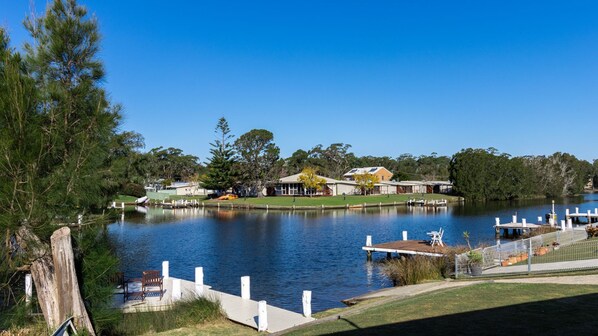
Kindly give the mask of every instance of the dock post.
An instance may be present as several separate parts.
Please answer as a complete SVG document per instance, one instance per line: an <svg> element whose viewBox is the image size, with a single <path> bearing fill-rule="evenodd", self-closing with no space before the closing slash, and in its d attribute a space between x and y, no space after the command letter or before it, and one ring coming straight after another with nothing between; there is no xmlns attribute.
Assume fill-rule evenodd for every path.
<svg viewBox="0 0 598 336"><path fill-rule="evenodd" d="M172 284L172 301L175 302L181 300L182 296L181 287L181 279L178 279L174 278Z"/></svg>
<svg viewBox="0 0 598 336"><path fill-rule="evenodd" d="M551 216L549 219L549 223L551 227L554 227L555 225L555 221L553 217Z"/></svg>
<svg viewBox="0 0 598 336"><path fill-rule="evenodd" d="M402 235L403 241L406 241L408 236L408 235L407 231L402 231Z"/></svg>
<svg viewBox="0 0 598 336"><path fill-rule="evenodd" d="M495 225L498 225L496 226L500 225L500 218L499 217L495 217Z"/></svg>
<svg viewBox="0 0 598 336"><path fill-rule="evenodd" d="M541 225L542 223L542 217L540 216L536 217L538 218L538 224Z"/></svg>
<svg viewBox="0 0 598 336"><path fill-rule="evenodd" d="M125 206L124 202L121 202L121 207L124 211L125 208Z"/></svg>
<svg viewBox="0 0 598 336"><path fill-rule="evenodd" d="M248 276L244 276L242 277L241 278L241 298L249 300L250 298L250 277Z"/></svg>
<svg viewBox="0 0 598 336"><path fill-rule="evenodd" d="M512 218L512 223L515 224L517 223L517 215L513 215Z"/></svg>
<svg viewBox="0 0 598 336"><path fill-rule="evenodd" d="M32 277L30 273L29 273L25 275L25 301L28 305L31 301L32 295L32 288L33 290L32 283Z"/></svg>
<svg viewBox="0 0 598 336"><path fill-rule="evenodd" d="M367 235L366 238L366 246L372 246L372 237L371 235Z"/></svg>
<svg viewBox="0 0 598 336"><path fill-rule="evenodd" d="M367 259L367 261L371 261L372 259L372 251L366 251Z"/></svg>
<svg viewBox="0 0 598 336"><path fill-rule="evenodd" d="M267 314L267 302L263 300L258 302L258 332L266 331L268 327Z"/></svg>
<svg viewBox="0 0 598 336"><path fill-rule="evenodd" d="M564 231L566 230L566 227L565 220L561 220L561 230Z"/></svg>
<svg viewBox="0 0 598 336"><path fill-rule="evenodd" d="M568 218L570 217L570 211L568 208L564 211L566 212L565 217Z"/></svg>
<svg viewBox="0 0 598 336"><path fill-rule="evenodd" d="M526 219L524 217L522 220L522 226L524 229L527 225Z"/></svg>
<svg viewBox="0 0 598 336"><path fill-rule="evenodd" d="M115 209L116 207L116 202L112 202L112 208Z"/></svg>
<svg viewBox="0 0 598 336"><path fill-rule="evenodd" d="M302 298L303 308L303 315L306 317L311 317L312 312L311 305L311 296L312 292L304 289Z"/></svg>
<svg viewBox="0 0 598 336"><path fill-rule="evenodd" d="M567 228L572 230L573 229L572 224L572 220L570 217L567 221Z"/></svg>
<svg viewBox="0 0 598 336"><path fill-rule="evenodd" d="M163 261L162 264L162 275L165 279L169 278L169 261Z"/></svg>
<svg viewBox="0 0 598 336"><path fill-rule="evenodd" d="M587 210L587 214L588 224L591 224L591 210Z"/></svg>
<svg viewBox="0 0 598 336"><path fill-rule="evenodd" d="M199 296L203 296L204 292L204 280L203 267L196 267L195 270L195 290L197 295Z"/></svg>

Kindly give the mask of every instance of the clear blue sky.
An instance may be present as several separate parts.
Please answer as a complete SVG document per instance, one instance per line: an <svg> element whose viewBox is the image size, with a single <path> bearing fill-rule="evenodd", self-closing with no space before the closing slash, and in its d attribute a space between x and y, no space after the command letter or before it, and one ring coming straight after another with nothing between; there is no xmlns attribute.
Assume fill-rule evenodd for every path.
<svg viewBox="0 0 598 336"><path fill-rule="evenodd" d="M255 127L272 131L284 157L297 150L338 142L350 143L356 155L397 156L402 153L450 155L465 147L493 147L513 155L542 154L565 151L587 160L598 158L596 134L598 123L598 1L251 1L93 1L80 1L98 17L103 38L101 55L107 72L106 87L113 101L124 105L123 129L137 131L145 136L146 148L175 146L205 161L218 117L225 116L237 137ZM9 29L14 47L19 48L28 37L21 24L29 9L29 1L0 0L0 24ZM45 1L36 1L38 14L45 8Z"/></svg>

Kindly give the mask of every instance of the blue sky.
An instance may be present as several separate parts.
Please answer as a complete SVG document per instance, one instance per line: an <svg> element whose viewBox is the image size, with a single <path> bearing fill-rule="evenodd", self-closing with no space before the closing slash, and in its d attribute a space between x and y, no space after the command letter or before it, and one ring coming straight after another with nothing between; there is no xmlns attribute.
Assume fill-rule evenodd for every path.
<svg viewBox="0 0 598 336"><path fill-rule="evenodd" d="M177 147L206 160L218 117L226 117L235 136L259 127L272 131L284 157L297 150L337 142L350 143L356 155L397 156L402 153L451 155L464 147L494 148L513 155L542 154L565 151L587 160L597 159L596 136L598 97L598 1L209 1L93 1L79 1L98 17L103 38L101 55L107 72L105 86L113 101L124 105L123 129L137 131L145 137L146 149L159 146ZM0 0L0 24L9 30L14 48L18 48L29 38L21 23L30 9L29 1ZM42 13L46 2L36 1L36 12Z"/></svg>

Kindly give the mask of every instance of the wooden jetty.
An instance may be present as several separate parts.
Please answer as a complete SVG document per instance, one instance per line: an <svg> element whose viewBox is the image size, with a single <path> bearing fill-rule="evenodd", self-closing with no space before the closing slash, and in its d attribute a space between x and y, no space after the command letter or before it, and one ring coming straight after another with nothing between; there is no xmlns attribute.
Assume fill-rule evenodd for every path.
<svg viewBox="0 0 598 336"><path fill-rule="evenodd" d="M403 240L396 241L377 244L371 244L371 236L367 236L366 241L366 246L362 246L362 250L366 251L368 260L372 258L373 252L386 252L389 259L393 253L401 255L418 255L438 257L444 256L446 246L440 246L438 245L432 246L429 240L407 240L407 232L403 230Z"/></svg>
<svg viewBox="0 0 598 336"><path fill-rule="evenodd" d="M585 213L579 212L579 208L575 207L575 212L571 212L567 207L565 217L567 221L570 219L575 223L581 223L581 219L583 218L587 220L587 224L595 223L598 222L598 208L595 208L593 213L591 210L587 210Z"/></svg>
<svg viewBox="0 0 598 336"><path fill-rule="evenodd" d="M522 219L522 222L517 222L517 217L515 214L513 217L513 221L509 223L501 224L499 217L495 218L495 223L494 227L496 236L499 237L501 236L501 229L502 231L502 236L507 237L509 236L509 230L512 230L513 236L518 235L532 231L547 226L543 224L539 224L527 223L526 219Z"/></svg>

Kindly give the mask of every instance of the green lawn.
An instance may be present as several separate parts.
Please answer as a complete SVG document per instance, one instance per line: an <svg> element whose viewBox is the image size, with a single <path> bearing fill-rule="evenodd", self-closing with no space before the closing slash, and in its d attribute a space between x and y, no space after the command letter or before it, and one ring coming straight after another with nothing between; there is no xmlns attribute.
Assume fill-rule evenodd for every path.
<svg viewBox="0 0 598 336"><path fill-rule="evenodd" d="M410 199L418 199L433 200L446 199L450 202L458 201L458 197L438 194L410 194L401 194L397 195L386 195L352 196L308 197L297 197L279 196L256 198L240 198L234 201L219 201L225 203L261 205L282 206L322 206L320 205L328 206L361 205L365 203L370 204L377 204L381 203L386 204L395 202L400 203L408 201ZM212 200L208 202L219 202L216 200Z"/></svg>
<svg viewBox="0 0 598 336"><path fill-rule="evenodd" d="M338 319L304 328L288 333L288 335L321 335L325 334L352 335L551 335L583 335L596 334L598 330L598 320L595 315L598 304L598 286L586 285L526 284L506 284L484 283L461 288L430 293L411 298L395 301L360 311L353 315L347 309Z"/></svg>
<svg viewBox="0 0 598 336"><path fill-rule="evenodd" d="M546 263L564 261L582 260L591 259L598 259L598 238L593 238L591 239L585 240L566 246L561 246L558 250L554 250L542 256L533 256L532 263ZM549 250L553 250L551 246Z"/></svg>

